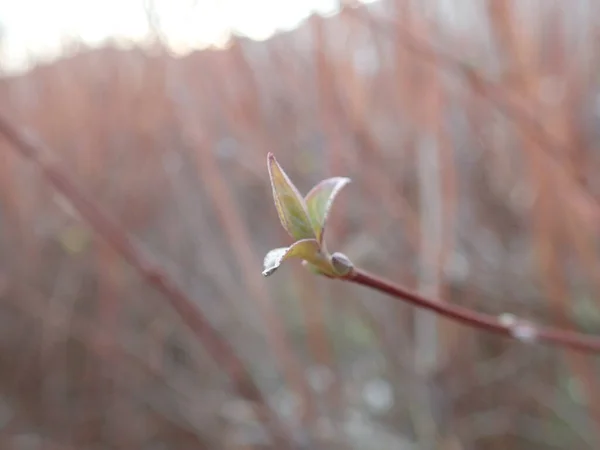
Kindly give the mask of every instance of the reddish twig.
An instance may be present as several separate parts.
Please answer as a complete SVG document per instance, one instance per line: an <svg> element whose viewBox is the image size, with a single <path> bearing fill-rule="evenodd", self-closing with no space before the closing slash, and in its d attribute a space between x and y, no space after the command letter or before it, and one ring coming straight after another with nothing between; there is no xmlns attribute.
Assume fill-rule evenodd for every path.
<svg viewBox="0 0 600 450"><path fill-rule="evenodd" d="M259 418L271 432L277 448L292 448L289 434L277 416L269 407L264 397L243 362L234 349L228 342L211 324L194 303L158 265L152 263L145 253L119 225L93 201L83 194L60 168L49 148L21 130L2 114L0 114L0 133L20 155L31 161L40 171L42 176L61 194L69 201L80 215L87 222L97 235L103 239L140 273L147 282L159 291L164 294L170 305L203 345L214 360L230 377L238 393L251 402Z"/></svg>
<svg viewBox="0 0 600 450"><path fill-rule="evenodd" d="M569 154L570 152L567 146L557 141L538 118L524 108L518 100L522 94L492 81L465 60L431 44L418 39L396 19L391 18L377 18L377 25L390 35L398 37L397 43L429 63L437 64L464 76L473 92L491 103L506 117L514 123L519 124L526 135L538 144L543 154L547 156L550 164L561 173L565 171L559 158L560 154ZM364 14L365 10L356 8L345 8L350 17L362 23L369 19ZM577 190L578 194L591 203L595 202L593 198L583 190L580 184L572 184L572 188Z"/></svg>
<svg viewBox="0 0 600 450"><path fill-rule="evenodd" d="M360 269L354 269L353 273L349 276L345 280L374 289L411 304L416 307L429 310L449 319L465 324L474 328L516 339L525 342L542 342L583 352L594 353L600 353L600 337L587 335L575 332L549 327L540 326L525 320L519 319L509 314L504 314L497 317L477 312L461 306L435 301L422 296L410 290L401 287L391 282Z"/></svg>

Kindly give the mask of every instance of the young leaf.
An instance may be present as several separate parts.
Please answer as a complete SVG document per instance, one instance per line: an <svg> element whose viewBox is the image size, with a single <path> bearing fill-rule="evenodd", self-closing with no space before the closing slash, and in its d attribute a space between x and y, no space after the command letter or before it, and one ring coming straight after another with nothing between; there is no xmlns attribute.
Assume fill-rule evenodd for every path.
<svg viewBox="0 0 600 450"><path fill-rule="evenodd" d="M314 232L319 243L322 243L327 219L334 199L342 188L351 181L345 177L334 177L322 181L312 188L305 198L305 202L307 206L308 213Z"/></svg>
<svg viewBox="0 0 600 450"><path fill-rule="evenodd" d="M322 269L305 260L306 261L302 261L302 265L308 270L314 274L324 276L330 278L335 278L335 277L332 273L331 268L327 268L326 270L322 270Z"/></svg>
<svg viewBox="0 0 600 450"><path fill-rule="evenodd" d="M282 225L287 232L295 239L306 239L315 238L315 234L309 218L305 202L295 186L277 162L273 154L269 152L268 157L268 167L275 205Z"/></svg>
<svg viewBox="0 0 600 450"><path fill-rule="evenodd" d="M289 247L279 248L269 251L264 259L262 276L268 276L275 272L281 264L284 261L291 258L300 258L304 260L315 261L321 260L320 253L320 249L319 245L315 239L305 239L296 242Z"/></svg>

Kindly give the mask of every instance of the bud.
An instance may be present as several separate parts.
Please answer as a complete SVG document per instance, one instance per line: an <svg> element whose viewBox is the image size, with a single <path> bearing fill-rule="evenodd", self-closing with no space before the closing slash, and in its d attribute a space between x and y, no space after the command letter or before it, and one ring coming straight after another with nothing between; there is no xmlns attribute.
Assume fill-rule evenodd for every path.
<svg viewBox="0 0 600 450"><path fill-rule="evenodd" d="M353 272L354 268L353 264L347 256L339 252L335 252L331 257L331 264L335 271L338 276L342 276L344 277L349 275Z"/></svg>

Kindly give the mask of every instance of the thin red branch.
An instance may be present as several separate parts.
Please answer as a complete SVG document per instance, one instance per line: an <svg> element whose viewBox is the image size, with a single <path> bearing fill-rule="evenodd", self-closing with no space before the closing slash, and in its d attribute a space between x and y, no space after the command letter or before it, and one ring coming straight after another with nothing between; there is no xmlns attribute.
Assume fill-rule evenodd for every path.
<svg viewBox="0 0 600 450"><path fill-rule="evenodd" d="M269 407L264 397L243 362L234 349L228 342L213 326L182 289L157 265L153 263L138 244L134 243L122 227L79 189L61 169L49 148L21 130L2 114L0 114L0 133L20 155L32 162L40 171L42 176L61 194L69 200L74 208L98 236L104 240L138 271L147 282L164 295L170 305L203 345L214 360L230 377L237 392L252 403L258 417L271 432L277 448L292 448L290 437L277 416Z"/></svg>
<svg viewBox="0 0 600 450"><path fill-rule="evenodd" d="M502 315L498 317L474 311L464 307L443 302L439 302L422 296L417 293L360 269L355 269L352 275L345 280L374 289L406 302L416 307L429 310L454 321L459 322L474 328L526 342L542 342L583 352L592 353L600 353L600 337L583 334L576 332L550 327L540 326L531 322L519 319L511 315Z"/></svg>
<svg viewBox="0 0 600 450"><path fill-rule="evenodd" d="M558 158L562 154L569 154L570 150L567 146L557 141L541 122L519 103L520 93L500 85L482 74L474 67L460 57L447 52L429 43L417 38L396 19L382 18L373 19L363 10L352 8L345 8L350 17L355 19L362 23L371 20L385 32L392 36L398 36L396 42L425 61L434 64L439 65L463 75L468 82L467 86L475 93L492 104L510 120L515 124L519 124L528 137L539 144L541 150L548 158L549 163L560 173L566 172ZM594 200L578 183L572 183L570 188L577 189L578 194L593 205Z"/></svg>

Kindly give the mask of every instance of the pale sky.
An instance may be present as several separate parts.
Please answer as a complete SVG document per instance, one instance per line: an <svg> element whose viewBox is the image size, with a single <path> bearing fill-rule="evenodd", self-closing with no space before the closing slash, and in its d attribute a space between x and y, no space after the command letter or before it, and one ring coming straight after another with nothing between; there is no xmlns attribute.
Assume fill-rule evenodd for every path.
<svg viewBox="0 0 600 450"><path fill-rule="evenodd" d="M75 38L91 43L97 43L111 36L134 40L142 39L149 29L144 8L144 0L0 0L0 22L4 28L5 37L3 47L5 61L11 66L17 66L31 57L55 55L64 40ZM315 11L324 14L335 13L339 0L153 0L161 22L161 28L172 46L181 51L188 49L223 43L230 28L255 39L265 39L275 31L292 28Z"/></svg>

